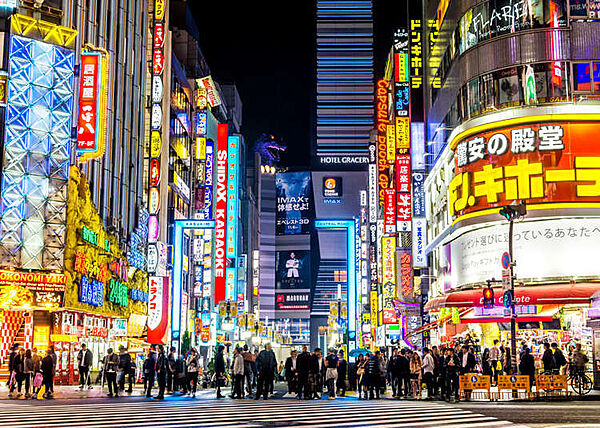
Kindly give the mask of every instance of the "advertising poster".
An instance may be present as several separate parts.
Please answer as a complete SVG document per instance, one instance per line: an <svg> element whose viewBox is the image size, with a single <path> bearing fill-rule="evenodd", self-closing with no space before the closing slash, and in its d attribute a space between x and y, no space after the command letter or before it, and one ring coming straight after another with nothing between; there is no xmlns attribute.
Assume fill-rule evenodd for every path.
<svg viewBox="0 0 600 428"><path fill-rule="evenodd" d="M309 233L309 226L310 224L309 215L311 208L311 181L309 172L291 172L291 173L276 174L276 235L283 235L304 234Z"/></svg>
<svg viewBox="0 0 600 428"><path fill-rule="evenodd" d="M276 310L310 310L310 293L276 293Z"/></svg>
<svg viewBox="0 0 600 428"><path fill-rule="evenodd" d="M276 289L306 289L310 288L310 251L298 250L300 251L278 251L276 254Z"/></svg>

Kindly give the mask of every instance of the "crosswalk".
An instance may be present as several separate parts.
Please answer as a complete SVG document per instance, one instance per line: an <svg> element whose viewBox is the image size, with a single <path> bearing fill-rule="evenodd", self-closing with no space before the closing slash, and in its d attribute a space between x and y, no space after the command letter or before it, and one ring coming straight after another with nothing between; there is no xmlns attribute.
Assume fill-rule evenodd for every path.
<svg viewBox="0 0 600 428"><path fill-rule="evenodd" d="M500 428L518 426L509 422L439 403L426 402L362 401L347 399L324 401L274 400L266 401L242 400L238 401L178 398L170 398L164 401L144 401L128 399L118 401L60 402L13 403L7 402L0 403L0 427L22 428L31 427L87 427L91 428L160 426L177 427L258 427L301 426L305 428L348 427L370 427L374 426L397 427Z"/></svg>

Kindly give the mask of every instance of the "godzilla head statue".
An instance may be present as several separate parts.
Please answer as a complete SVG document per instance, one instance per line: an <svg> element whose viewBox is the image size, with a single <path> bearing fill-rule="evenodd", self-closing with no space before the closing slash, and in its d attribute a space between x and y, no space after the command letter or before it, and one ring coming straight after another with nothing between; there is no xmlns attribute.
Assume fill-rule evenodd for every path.
<svg viewBox="0 0 600 428"><path fill-rule="evenodd" d="M257 139L254 146L256 151L261 157L262 165L277 166L280 160L281 155L287 148L283 141L270 134L262 134Z"/></svg>

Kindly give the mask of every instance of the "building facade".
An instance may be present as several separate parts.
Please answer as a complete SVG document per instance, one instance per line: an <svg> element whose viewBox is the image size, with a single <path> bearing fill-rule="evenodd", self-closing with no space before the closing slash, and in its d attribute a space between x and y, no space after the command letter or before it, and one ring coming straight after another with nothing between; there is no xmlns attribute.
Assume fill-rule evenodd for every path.
<svg viewBox="0 0 600 428"><path fill-rule="evenodd" d="M516 288L512 299L516 301L517 341L526 340L536 355L540 353L542 341L557 342L563 348L578 341L591 358L594 338L592 296L600 289L598 265L587 255L596 253L593 235L598 221L600 194L590 173L599 150L591 144L599 118L598 90L600 49L589 40L597 40L600 28L595 12L579 1L547 0L533 3L523 2L428 1L425 8L426 54L426 125L428 176L425 183L427 223L426 251L432 279L426 310L438 321L430 326L432 340L439 344L452 343L469 332L481 349L490 346L493 340L510 341L509 317L502 306L503 290L498 283L511 281L509 268L500 264L503 253L508 251L509 225L499 212L506 205L526 203L527 213L514 227L512 258ZM493 290L494 305L483 308L483 291L489 280Z"/></svg>

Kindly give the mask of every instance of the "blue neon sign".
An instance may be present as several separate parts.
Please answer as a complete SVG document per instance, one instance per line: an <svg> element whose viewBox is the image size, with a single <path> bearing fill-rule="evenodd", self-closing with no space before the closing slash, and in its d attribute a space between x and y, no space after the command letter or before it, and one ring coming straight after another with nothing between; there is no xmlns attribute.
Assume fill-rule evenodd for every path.
<svg viewBox="0 0 600 428"><path fill-rule="evenodd" d="M171 331L173 340L179 340L181 332L181 312L183 272L183 233L185 229L210 229L214 228L214 221L200 220L178 220L174 222L173 233L173 245L174 249L173 254L172 301Z"/></svg>

